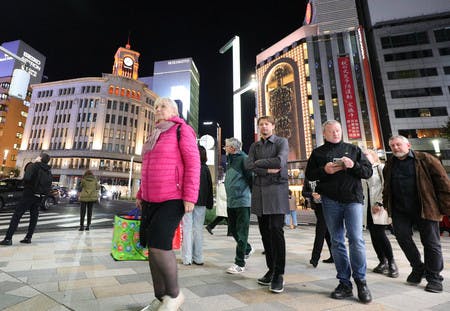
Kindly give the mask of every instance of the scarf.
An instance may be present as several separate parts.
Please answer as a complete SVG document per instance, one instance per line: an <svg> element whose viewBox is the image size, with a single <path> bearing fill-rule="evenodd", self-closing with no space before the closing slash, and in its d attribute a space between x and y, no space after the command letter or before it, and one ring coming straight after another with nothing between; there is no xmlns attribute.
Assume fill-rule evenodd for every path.
<svg viewBox="0 0 450 311"><path fill-rule="evenodd" d="M162 133L170 129L175 123L171 121L164 121L156 124L156 125L153 132L149 134L146 141L143 146L142 152L142 156L153 149L161 133Z"/></svg>

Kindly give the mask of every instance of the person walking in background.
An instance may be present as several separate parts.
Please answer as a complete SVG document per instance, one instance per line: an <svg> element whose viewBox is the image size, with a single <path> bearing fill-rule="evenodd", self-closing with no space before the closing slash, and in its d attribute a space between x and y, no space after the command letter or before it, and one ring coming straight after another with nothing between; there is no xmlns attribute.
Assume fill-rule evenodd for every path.
<svg viewBox="0 0 450 311"><path fill-rule="evenodd" d="M389 158L383 170L384 179L383 198L383 203L392 219L394 231L397 241L412 267L412 271L407 278L407 282L414 285L419 285L424 276L428 282L424 290L440 294L443 290L442 282L443 278L440 273L443 269L443 259L440 240L439 223L443 215L450 215L450 184L448 176L444 168L438 159L428 153L411 150L411 145L407 138L398 134L389 138L389 145L394 156ZM424 262L422 262L420 253L413 239L413 229L415 225L418 229L421 242L424 248Z"/></svg>
<svg viewBox="0 0 450 311"><path fill-rule="evenodd" d="M253 181L251 201L251 212L257 215L259 229L262 239L265 254L266 264L269 269L265 275L257 280L260 285L269 286L269 291L276 293L281 293L284 289L284 281L283 276L285 271L286 251L284 232L283 228L285 216L289 211L287 161L289 150L287 139L274 135L275 121L272 116L263 116L258 118L257 123L261 139L255 142L251 145L246 163L246 167L253 172L254 176Z"/></svg>
<svg viewBox="0 0 450 311"><path fill-rule="evenodd" d="M305 177L302 191L302 195L309 201L310 206L314 211L316 218L315 236L314 241L313 248L311 256L310 263L315 268L317 267L323 247L324 241L325 240L329 249L330 257L321 261L324 263L332 263L334 262L331 249L331 242L330 235L327 228L323 214L322 204L321 202L320 195L315 190L317 182L313 181L311 182Z"/></svg>
<svg viewBox="0 0 450 311"><path fill-rule="evenodd" d="M80 204L80 225L79 232L84 230L89 231L91 223L93 207L94 203L98 201L98 192L100 189L100 185L96 178L90 170L87 170L84 174L82 180L81 178L80 187L81 189L79 198ZM84 221L87 210L87 225L88 226L84 227Z"/></svg>
<svg viewBox="0 0 450 311"><path fill-rule="evenodd" d="M142 157L141 184L136 197L136 204L142 211L141 229L143 246L148 246L149 252L148 258L155 298L144 310L157 310L161 311L178 310L183 303L185 298L178 285L177 264L176 256L172 249L174 234L184 214L192 212L198 199L200 179L200 160L195 131L179 117L177 105L171 98L158 97L154 104L156 126L143 146Z"/></svg>
<svg viewBox="0 0 450 311"><path fill-rule="evenodd" d="M250 218L251 192L250 187L252 180L252 173L245 168L245 161L247 157L246 153L241 150L242 143L237 138L229 138L225 140L225 149L227 157L227 173L225 177L225 185L227 200L228 228L237 244L235 254L234 264L225 271L231 274L238 274L245 271L245 260L249 258L254 251L248 241Z"/></svg>
<svg viewBox="0 0 450 311"><path fill-rule="evenodd" d="M216 198L215 202L216 208L215 213L216 211L216 216L211 223L210 223L205 227L208 232L213 236L213 230L220 222L225 221L228 223L227 204L227 200L226 191L224 183L225 175L223 171L222 167L219 167L219 174L218 183L216 187ZM227 235L231 237L231 233L229 232L229 228L227 225Z"/></svg>
<svg viewBox="0 0 450 311"><path fill-rule="evenodd" d="M384 224L374 223L378 221L377 214L382 212L383 208L382 192L384 183L382 173L384 166L380 161L377 153L373 150L366 150L364 153L368 160L371 162L373 170L373 175L368 179L363 179L364 201L364 205L367 212L367 227L370 233L372 244L379 260L379 264L373 269L373 272L381 274L386 274L390 277L395 278L399 276L398 269L394 259L391 243L386 235L386 226L389 224L387 216Z"/></svg>
<svg viewBox="0 0 450 311"><path fill-rule="evenodd" d="M292 228L290 229L294 229L296 228L298 224L297 219L297 208L296 199L291 190L289 188L289 213L285 215L285 224L286 226Z"/></svg>
<svg viewBox="0 0 450 311"><path fill-rule="evenodd" d="M350 278L352 274L357 286L359 300L364 303L368 303L373 299L366 283L366 252L363 234L363 194L361 180L372 177L372 166L358 146L342 141L342 129L340 123L334 120L327 120L323 125L324 144L314 149L308 161L305 175L308 180L319 180L315 189L321 196L324 218L331 237L332 253L339 280L339 284L331 294L332 299L341 299L353 296L352 285ZM350 258L349 258L345 242L346 235L348 239Z"/></svg>
<svg viewBox="0 0 450 311"><path fill-rule="evenodd" d="M50 156L46 153L41 153L31 164L27 164L23 180L24 188L22 197L15 209L4 239L0 243L0 245L8 246L12 245L12 238L19 224L21 218L28 209L30 212L30 216L28 230L24 239L19 242L21 243L30 244L36 227L39 215L39 210L42 200L50 191L52 182L52 176L49 164Z"/></svg>
<svg viewBox="0 0 450 311"><path fill-rule="evenodd" d="M200 157L201 166L200 179L200 185L198 199L196 204L192 213L186 213L183 217L183 234L181 255L183 264L186 265L190 265L193 263L196 265L204 265L203 252L203 227L206 213L206 209L212 209L213 205L213 195L212 180L210 170L206 164L207 160L207 156L206 149L202 146L198 146Z"/></svg>

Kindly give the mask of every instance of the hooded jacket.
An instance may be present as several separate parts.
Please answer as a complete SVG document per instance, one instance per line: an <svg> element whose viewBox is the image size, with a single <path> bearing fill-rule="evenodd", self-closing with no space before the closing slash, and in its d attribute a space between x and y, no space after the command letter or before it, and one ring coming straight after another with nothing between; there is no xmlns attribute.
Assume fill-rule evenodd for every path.
<svg viewBox="0 0 450 311"><path fill-rule="evenodd" d="M81 190L79 200L81 202L94 202L98 200L98 191L100 188L100 186L95 176L91 175L86 175L88 176L84 176L81 180Z"/></svg>

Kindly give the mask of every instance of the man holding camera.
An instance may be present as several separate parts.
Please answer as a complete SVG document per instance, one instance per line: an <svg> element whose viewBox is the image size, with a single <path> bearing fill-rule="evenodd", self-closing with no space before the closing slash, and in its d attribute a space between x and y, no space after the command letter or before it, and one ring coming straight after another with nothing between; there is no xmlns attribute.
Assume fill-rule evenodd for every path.
<svg viewBox="0 0 450 311"><path fill-rule="evenodd" d="M342 141L342 131L341 124L334 120L328 120L323 125L323 132L325 143L313 150L308 162L305 174L307 179L320 181L317 185L315 191L321 195L323 213L331 238L331 249L340 285L330 294L333 299L342 299L353 296L351 277L352 275L357 287L359 300L364 303L369 303L372 298L366 282L366 252L362 229L363 229L363 193L361 179L369 179L372 174L372 166L359 147ZM347 252L345 241L345 236L347 236L349 243L350 260Z"/></svg>

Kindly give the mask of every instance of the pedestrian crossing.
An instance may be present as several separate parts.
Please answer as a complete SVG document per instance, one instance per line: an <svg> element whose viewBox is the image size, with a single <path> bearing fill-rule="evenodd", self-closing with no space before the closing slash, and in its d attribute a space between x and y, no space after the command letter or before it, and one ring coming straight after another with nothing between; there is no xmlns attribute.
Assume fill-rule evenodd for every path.
<svg viewBox="0 0 450 311"><path fill-rule="evenodd" d="M65 228L78 227L80 223L80 218L79 214L65 214L63 215L59 213L45 212L47 213L40 213L39 218L37 225L37 228L42 227ZM4 230L8 229L10 221L13 215L13 211L0 214L0 230ZM98 224L106 225L113 224L113 219L105 217L96 218L94 217L91 222L91 225ZM18 228L28 228L30 216L28 211L22 217L19 224ZM50 225L54 224L54 226Z"/></svg>

